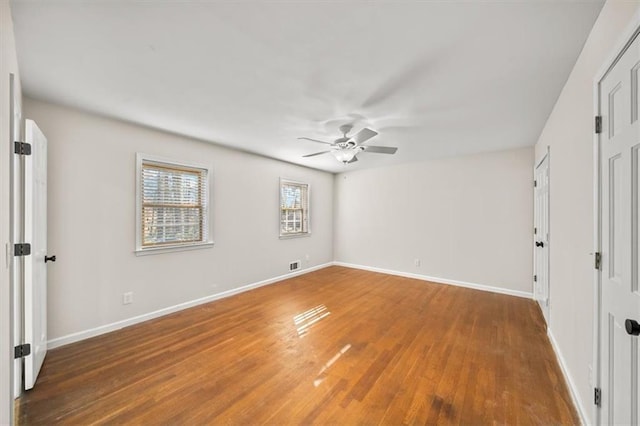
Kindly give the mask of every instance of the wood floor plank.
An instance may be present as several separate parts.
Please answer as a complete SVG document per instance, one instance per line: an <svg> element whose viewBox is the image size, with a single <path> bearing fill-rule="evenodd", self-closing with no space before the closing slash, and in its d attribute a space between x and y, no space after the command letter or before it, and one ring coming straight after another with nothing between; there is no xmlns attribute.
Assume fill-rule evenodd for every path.
<svg viewBox="0 0 640 426"><path fill-rule="evenodd" d="M35 388L21 397L18 409L18 422L25 425L80 424L535 424L579 424L579 420L546 333L540 310L531 300L340 267L331 267L50 351Z"/></svg>

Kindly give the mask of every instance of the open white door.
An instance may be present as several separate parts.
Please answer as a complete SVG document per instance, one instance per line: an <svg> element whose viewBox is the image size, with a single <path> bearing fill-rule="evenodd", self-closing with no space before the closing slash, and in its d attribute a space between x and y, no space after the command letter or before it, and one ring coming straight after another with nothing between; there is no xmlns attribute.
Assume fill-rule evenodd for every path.
<svg viewBox="0 0 640 426"><path fill-rule="evenodd" d="M600 419L603 424L638 424L639 387L640 369L637 337L640 332L640 296L639 288L640 232L639 222L640 206L640 126L638 113L640 109L638 85L640 81L640 37L637 37L600 82L600 109L602 117L600 144L601 183L600 187L601 235L601 304L600 314L601 406Z"/></svg>
<svg viewBox="0 0 640 426"><path fill-rule="evenodd" d="M547 154L537 166L534 172L535 179L534 196L534 297L539 304L548 325L549 323L549 155Z"/></svg>
<svg viewBox="0 0 640 426"><path fill-rule="evenodd" d="M25 241L31 242L31 255L25 257L24 321L25 331L25 342L31 345L31 353L25 357L25 389L33 388L47 352L47 284L46 258L47 250L47 140L33 120L25 120L26 143L31 144L32 154L25 157Z"/></svg>

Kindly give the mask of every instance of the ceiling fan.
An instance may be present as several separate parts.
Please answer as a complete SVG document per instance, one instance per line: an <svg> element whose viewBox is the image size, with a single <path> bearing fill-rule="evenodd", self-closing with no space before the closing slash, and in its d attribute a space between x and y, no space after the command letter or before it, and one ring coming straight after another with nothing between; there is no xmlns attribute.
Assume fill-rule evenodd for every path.
<svg viewBox="0 0 640 426"><path fill-rule="evenodd" d="M302 157L310 157L328 153L333 154L336 159L344 164L351 163L358 161L356 155L363 151L374 153L393 154L397 151L397 147L370 146L364 144L379 133L368 128L364 128L353 136L346 136L351 131L353 126L349 123L338 127L343 136L337 139L332 143L305 137L297 138L301 140L308 140L314 142L325 144L330 146L329 150L306 155Z"/></svg>

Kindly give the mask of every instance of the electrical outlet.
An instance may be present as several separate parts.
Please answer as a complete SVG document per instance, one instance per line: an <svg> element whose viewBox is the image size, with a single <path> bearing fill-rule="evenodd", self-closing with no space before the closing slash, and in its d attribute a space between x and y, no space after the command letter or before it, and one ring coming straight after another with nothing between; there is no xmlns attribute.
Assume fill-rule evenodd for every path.
<svg viewBox="0 0 640 426"><path fill-rule="evenodd" d="M416 267L420 267L421 265L421 260L417 258L415 259L414 260L414 264Z"/></svg>
<svg viewBox="0 0 640 426"><path fill-rule="evenodd" d="M123 303L124 305L133 303L133 292L127 292L123 294Z"/></svg>

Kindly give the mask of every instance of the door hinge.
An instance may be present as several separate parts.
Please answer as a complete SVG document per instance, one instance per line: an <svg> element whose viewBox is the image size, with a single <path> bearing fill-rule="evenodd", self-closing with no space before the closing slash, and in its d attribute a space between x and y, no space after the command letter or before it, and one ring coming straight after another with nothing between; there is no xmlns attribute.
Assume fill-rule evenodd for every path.
<svg viewBox="0 0 640 426"><path fill-rule="evenodd" d="M599 408L601 405L601 389L599 388L594 388L594 405L598 406Z"/></svg>
<svg viewBox="0 0 640 426"><path fill-rule="evenodd" d="M595 256L594 262L595 260L595 265L594 265L596 270L600 270L601 268L601 262L602 256L600 252L595 252Z"/></svg>
<svg viewBox="0 0 640 426"><path fill-rule="evenodd" d="M20 155L31 155L32 151L31 146L31 144L23 142L15 141L14 144L14 153Z"/></svg>
<svg viewBox="0 0 640 426"><path fill-rule="evenodd" d="M534 180L534 187L537 187L537 180Z"/></svg>
<svg viewBox="0 0 640 426"><path fill-rule="evenodd" d="M14 256L26 256L31 254L31 245L28 243L17 243L19 244L14 244Z"/></svg>
<svg viewBox="0 0 640 426"><path fill-rule="evenodd" d="M602 116L595 116L595 133L598 134L602 133Z"/></svg>
<svg viewBox="0 0 640 426"><path fill-rule="evenodd" d="M28 344L24 344L17 346L14 347L14 357L15 359L22 358L31 354L31 345L27 343Z"/></svg>
<svg viewBox="0 0 640 426"><path fill-rule="evenodd" d="M534 282L537 282L537 275L534 275L533 278Z"/></svg>
<svg viewBox="0 0 640 426"><path fill-rule="evenodd" d="M537 233L537 227L534 227L534 235L538 234Z"/></svg>

